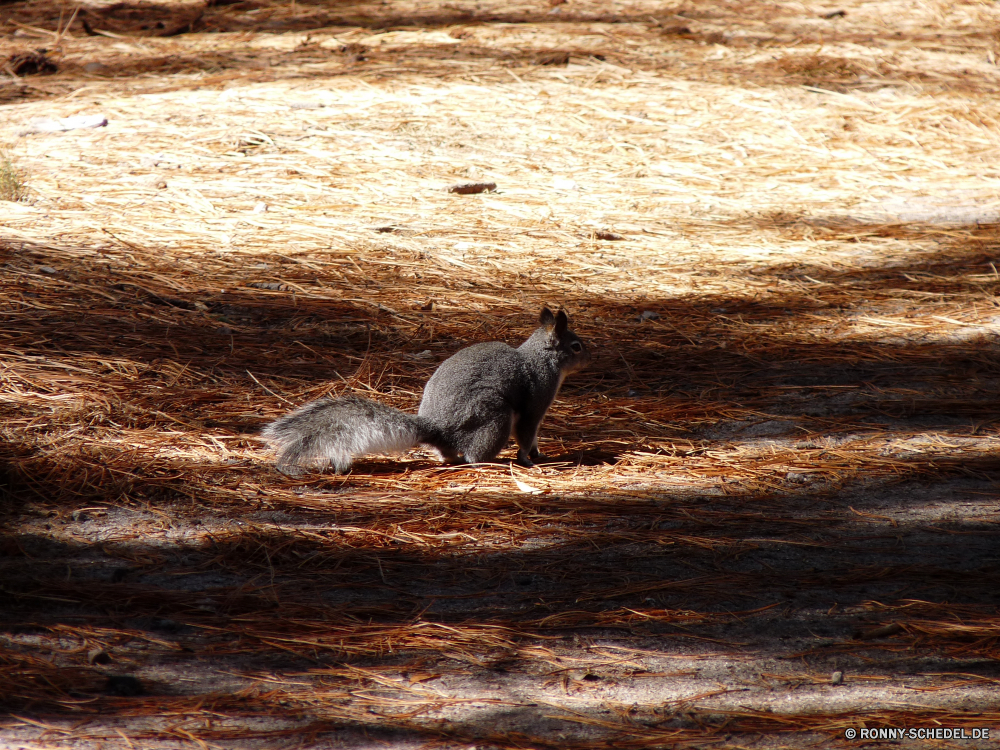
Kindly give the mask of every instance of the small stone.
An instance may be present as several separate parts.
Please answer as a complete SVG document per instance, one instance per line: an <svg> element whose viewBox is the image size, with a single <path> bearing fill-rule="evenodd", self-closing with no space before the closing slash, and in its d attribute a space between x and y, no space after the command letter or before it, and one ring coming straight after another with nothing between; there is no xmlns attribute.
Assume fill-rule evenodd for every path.
<svg viewBox="0 0 1000 750"><path fill-rule="evenodd" d="M58 273L57 269L50 266L41 266L38 268L39 272L49 275L53 275Z"/></svg>
<svg viewBox="0 0 1000 750"><path fill-rule="evenodd" d="M831 684L835 685L839 685L843 684L844 680L844 675L842 671L834 671L831 676Z"/></svg>
<svg viewBox="0 0 1000 750"><path fill-rule="evenodd" d="M453 185L448 188L448 192L463 195L476 194L486 192L495 192L497 186L495 182L472 182Z"/></svg>
<svg viewBox="0 0 1000 750"><path fill-rule="evenodd" d="M640 322L643 322L647 320L655 320L660 318L660 316L657 312L649 310L645 310L640 314L639 319Z"/></svg>

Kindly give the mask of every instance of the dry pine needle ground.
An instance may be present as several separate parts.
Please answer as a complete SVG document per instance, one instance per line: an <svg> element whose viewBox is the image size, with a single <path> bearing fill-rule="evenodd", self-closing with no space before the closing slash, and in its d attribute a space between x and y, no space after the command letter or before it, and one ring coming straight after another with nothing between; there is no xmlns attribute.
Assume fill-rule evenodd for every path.
<svg viewBox="0 0 1000 750"><path fill-rule="evenodd" d="M43 747L641 748L843 745L846 727L1000 727L997 523L1000 162L1000 11L989 2L497 2L66 4L38 0L3 4L0 26L0 117L5 175L20 187L0 204L0 700L0 745ZM530 473L509 465L445 468L423 454L362 459L350 475L279 476L255 433L265 421L320 395L355 392L410 410L439 361L470 342L523 339L543 304L563 306L596 356L592 367L570 379L542 427L542 449L554 459ZM107 126L46 133L38 118L107 117Z"/></svg>

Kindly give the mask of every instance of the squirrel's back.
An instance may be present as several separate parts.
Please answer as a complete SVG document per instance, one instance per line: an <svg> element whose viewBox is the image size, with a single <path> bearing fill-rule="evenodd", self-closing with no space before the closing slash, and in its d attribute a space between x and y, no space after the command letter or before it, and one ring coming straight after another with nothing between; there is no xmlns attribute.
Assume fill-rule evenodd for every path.
<svg viewBox="0 0 1000 750"><path fill-rule="evenodd" d="M469 346L459 351L443 362L433 374L425 386L418 413L444 430L455 429L510 410L526 399L529 378L525 370L525 361L519 351L502 342L489 342Z"/></svg>

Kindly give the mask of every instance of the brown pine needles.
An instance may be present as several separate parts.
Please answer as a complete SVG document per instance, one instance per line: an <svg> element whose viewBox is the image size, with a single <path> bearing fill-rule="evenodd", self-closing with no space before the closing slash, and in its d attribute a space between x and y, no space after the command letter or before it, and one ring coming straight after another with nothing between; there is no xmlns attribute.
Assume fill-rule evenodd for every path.
<svg viewBox="0 0 1000 750"><path fill-rule="evenodd" d="M390 747L595 749L829 745L850 726L996 727L997 600L998 339L998 9L986 3L845 3L836 10L807 3L487 2L310 5L266 2L65 8L44 3L6 3L2 59L45 47L55 73L3 72L0 123L31 179L31 194L0 209L0 696L2 741L58 747ZM410 410L439 361L473 341L523 339L542 304L565 307L596 361L568 381L540 432L551 461L530 473L508 464L446 468L422 453L360 460L350 475L279 476L256 432L266 421L311 398L353 392ZM30 121L100 113L105 128L28 133ZM488 190L448 192L455 185L496 185Z"/></svg>

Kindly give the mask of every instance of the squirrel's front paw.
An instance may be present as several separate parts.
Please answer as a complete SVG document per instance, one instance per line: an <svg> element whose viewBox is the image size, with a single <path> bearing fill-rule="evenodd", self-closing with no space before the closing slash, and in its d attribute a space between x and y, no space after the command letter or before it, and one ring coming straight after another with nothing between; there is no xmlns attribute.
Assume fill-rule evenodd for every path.
<svg viewBox="0 0 1000 750"><path fill-rule="evenodd" d="M528 456L533 460L546 460L548 457L544 454L541 453L536 445L528 452Z"/></svg>

